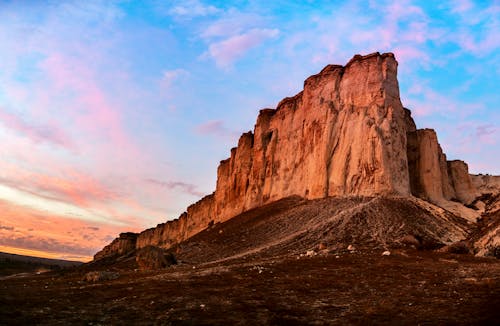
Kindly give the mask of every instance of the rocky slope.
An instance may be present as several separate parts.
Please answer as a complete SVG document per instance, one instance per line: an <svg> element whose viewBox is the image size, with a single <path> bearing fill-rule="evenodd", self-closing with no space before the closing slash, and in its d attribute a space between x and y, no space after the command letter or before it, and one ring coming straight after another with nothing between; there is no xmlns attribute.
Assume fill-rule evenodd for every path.
<svg viewBox="0 0 500 326"><path fill-rule="evenodd" d="M339 196L396 196L409 198L415 196L467 218L473 222L481 212L464 206L472 203L479 193L469 174L466 162L447 160L432 129L417 130L410 112L401 105L397 76L397 62L391 53L375 53L365 56L355 55L345 66L329 65L319 73L306 79L303 91L292 97L283 99L275 109L260 110L254 130L243 134L228 159L221 161L217 173L217 183L215 191L189 207L179 218L138 233L135 245L137 249L150 245L168 248L198 233L214 223L222 222L251 209L291 196L299 196L306 199L315 199ZM118 239L96 255L95 260L119 254L124 247L131 248L129 240Z"/></svg>
<svg viewBox="0 0 500 326"><path fill-rule="evenodd" d="M243 213L223 223L217 224L180 243L172 248L180 260L191 263L213 263L237 259L252 261L258 257L287 257L306 254L312 255L324 253L363 249L377 249L381 252L399 248L434 249L463 239L470 232L471 224L443 209L414 197L368 197L360 196L336 197L308 200L295 196L277 201Z"/></svg>

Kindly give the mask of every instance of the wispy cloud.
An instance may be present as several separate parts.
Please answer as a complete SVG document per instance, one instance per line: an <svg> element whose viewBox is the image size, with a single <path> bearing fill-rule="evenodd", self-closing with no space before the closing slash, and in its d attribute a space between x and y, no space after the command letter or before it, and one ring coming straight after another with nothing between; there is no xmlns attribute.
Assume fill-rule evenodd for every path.
<svg viewBox="0 0 500 326"><path fill-rule="evenodd" d="M209 44L208 55L213 58L218 66L222 68L226 68L232 65L234 61L242 57L246 52L262 43L268 39L275 38L280 32L276 29L251 29L253 30L237 35L231 37L227 39Z"/></svg>
<svg viewBox="0 0 500 326"><path fill-rule="evenodd" d="M81 174L75 171L66 171L66 177L51 176L46 174L39 174L18 170L17 174L8 178L0 178L0 184L15 188L44 198L51 199L72 204L81 207L89 207L97 203L104 203L116 200L123 197L114 191L105 186L90 176Z"/></svg>
<svg viewBox="0 0 500 326"><path fill-rule="evenodd" d="M35 143L48 143L54 145L63 147L69 150L75 150L75 145L69 136L60 128L54 124L30 124L17 115L10 113L0 107L0 122L3 126L12 130L19 134L28 138Z"/></svg>
<svg viewBox="0 0 500 326"><path fill-rule="evenodd" d="M161 80L163 88L168 90L173 86L176 81L180 79L185 78L189 76L189 72L183 69L177 68L179 69L168 70L164 71L162 75L162 80Z"/></svg>
<svg viewBox="0 0 500 326"><path fill-rule="evenodd" d="M212 5L207 5L197 0L185 0L183 1L177 1L168 11L171 15L178 16L185 18L191 18L195 17L202 16L212 15L220 12L220 9Z"/></svg>
<svg viewBox="0 0 500 326"><path fill-rule="evenodd" d="M66 255L75 255L81 257L87 257L92 256L95 252L103 247L118 232L132 229L129 225L119 227L113 224L101 223L96 226L96 222L88 222L65 217L23 206L14 204L5 200L0 200L0 210L2 213L2 222L6 224L0 228L0 245L12 247L57 253L61 256Z"/></svg>
<svg viewBox="0 0 500 326"><path fill-rule="evenodd" d="M500 138L499 131L498 127L492 124L482 124L475 127L475 134L477 138L483 142L488 143L493 143Z"/></svg>
<svg viewBox="0 0 500 326"><path fill-rule="evenodd" d="M175 181L161 181L149 178L145 180L146 182L154 185L172 190L176 189L180 189L182 192L198 197L202 197L204 194L201 192L197 191L197 186L193 184L183 182Z"/></svg>
<svg viewBox="0 0 500 326"><path fill-rule="evenodd" d="M225 126L224 121L220 120L210 120L195 127L195 132L204 135L213 135L222 138L233 139L239 136L239 132L232 130Z"/></svg>
<svg viewBox="0 0 500 326"><path fill-rule="evenodd" d="M14 231L14 227L10 226L6 226L0 225L0 230L13 231Z"/></svg>

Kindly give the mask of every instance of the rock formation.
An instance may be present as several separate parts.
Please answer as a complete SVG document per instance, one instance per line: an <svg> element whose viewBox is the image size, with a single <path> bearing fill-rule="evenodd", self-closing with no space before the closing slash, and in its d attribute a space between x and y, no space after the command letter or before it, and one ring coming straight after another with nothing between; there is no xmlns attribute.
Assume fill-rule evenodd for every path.
<svg viewBox="0 0 500 326"><path fill-rule="evenodd" d="M121 233L118 238L114 239L110 244L105 247L94 256L94 260L98 260L107 257L118 255L122 255L131 251L135 250L136 246L136 242L138 234L130 232L125 233Z"/></svg>
<svg viewBox="0 0 500 326"><path fill-rule="evenodd" d="M411 194L434 203L438 203L444 200L449 200L454 197L454 190L450 182L446 157L443 153L438 141L435 131L431 129L422 129L407 133L407 140L408 144L407 149L408 160L410 175Z"/></svg>
<svg viewBox="0 0 500 326"><path fill-rule="evenodd" d="M336 196L416 196L439 205L453 199L469 205L475 197L475 191L465 163L460 161L447 162L434 131L430 129L417 130L410 111L401 105L397 75L397 62L392 53L376 53L365 56L355 55L345 66L328 65L321 72L306 79L303 91L292 97L283 99L275 109L264 109L259 112L254 131L245 133L240 137L237 147L232 149L229 158L220 162L217 172L217 182L215 191L189 207L179 218L139 233L136 242L136 249L151 245L167 248L192 236L214 223L225 221L243 212L286 197L297 195L306 199L315 199ZM108 256L125 246L126 240L119 238L96 255L96 259Z"/></svg>
<svg viewBox="0 0 500 326"><path fill-rule="evenodd" d="M136 262L140 270L152 270L159 269L173 265L177 264L177 261L174 255L165 251L164 249L152 246L147 246L138 250L136 257Z"/></svg>

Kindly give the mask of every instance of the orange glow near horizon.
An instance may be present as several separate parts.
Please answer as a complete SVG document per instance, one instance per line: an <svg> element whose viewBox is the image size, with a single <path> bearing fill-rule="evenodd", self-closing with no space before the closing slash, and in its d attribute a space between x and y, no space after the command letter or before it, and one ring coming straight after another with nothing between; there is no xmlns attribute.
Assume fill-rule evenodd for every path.
<svg viewBox="0 0 500 326"><path fill-rule="evenodd" d="M76 255L68 256L68 254L62 253L44 251L13 247L0 245L0 252L19 255L35 257L40 258L57 259L62 260L68 260L86 262L92 261L93 257L89 256L80 256Z"/></svg>

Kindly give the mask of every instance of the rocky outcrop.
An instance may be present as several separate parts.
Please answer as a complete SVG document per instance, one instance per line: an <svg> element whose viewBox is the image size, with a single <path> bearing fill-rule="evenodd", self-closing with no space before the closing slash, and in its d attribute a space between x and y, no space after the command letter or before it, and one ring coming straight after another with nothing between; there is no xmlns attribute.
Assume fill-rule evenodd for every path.
<svg viewBox="0 0 500 326"><path fill-rule="evenodd" d="M114 240L100 251L94 256L94 260L99 260L106 257L121 255L128 253L136 249L136 243L138 235L137 233L128 232L126 233L121 233L118 238Z"/></svg>
<svg viewBox="0 0 500 326"><path fill-rule="evenodd" d="M477 175L470 175L471 180L474 188L480 194L491 194L500 193L500 176L495 176L487 174L481 174Z"/></svg>
<svg viewBox="0 0 500 326"><path fill-rule="evenodd" d="M183 213L178 219L157 225L156 227L145 230L138 235L137 242L137 248L142 248L148 246L158 246L167 248L201 231L214 223L215 215L215 205L214 194L206 196L196 203L188 207L187 212Z"/></svg>
<svg viewBox="0 0 500 326"><path fill-rule="evenodd" d="M478 196L478 192L474 186L473 186L471 177L468 171L468 166L465 162L458 160L454 160L452 161L448 161L447 163L449 178L453 188L454 197L463 203L467 205L473 202L473 200Z"/></svg>
<svg viewBox="0 0 500 326"><path fill-rule="evenodd" d="M222 161L219 167L216 192L216 215L218 220L224 220L249 209L292 195L297 195L310 199L341 195L410 195L406 154L406 114L400 101L397 79L397 63L392 54L375 54L363 57L357 55L344 67L336 65L327 66L319 74L309 77L304 84L304 90L295 96L281 101L275 110L269 109L261 110L253 133L244 134L228 160Z"/></svg>
<svg viewBox="0 0 500 326"><path fill-rule="evenodd" d="M446 158L438 141L437 136L435 131L431 129L421 129L412 131L407 134L407 150L410 179L411 193L416 196L434 203L440 203L444 200L449 200L455 198L455 189L452 183L454 179L450 179L449 172L449 163ZM457 178L457 187L462 186ZM456 172L455 165L453 163L453 172ZM461 176L456 175L459 179Z"/></svg>
<svg viewBox="0 0 500 326"><path fill-rule="evenodd" d="M153 246L147 246L138 250L136 257L136 262L140 270L154 270L164 268L173 265L177 264L177 260L173 254L168 252L161 248Z"/></svg>
<svg viewBox="0 0 500 326"><path fill-rule="evenodd" d="M215 191L189 207L179 218L142 232L137 236L136 249L152 245L168 248L198 233L215 223L223 222L245 211L291 196L299 196L306 199L315 199L336 196L399 196L408 197L413 195L459 213L464 205L448 202L453 200L468 204L475 198L474 186L468 174L467 165L460 161L448 162L438 142L436 134L432 129L417 130L410 111L401 105L397 75L397 62L391 53L375 53L365 56L356 55L345 66L328 65L321 72L306 79L303 91L292 97L283 99L275 109L264 109L259 112L254 130L243 134L238 141L238 146L232 149L229 158L220 162L217 172L217 182ZM96 255L96 259L112 254L121 247L118 239ZM479 213L466 211L471 221Z"/></svg>
<svg viewBox="0 0 500 326"><path fill-rule="evenodd" d="M460 202L465 205L471 204L478 195L478 191L474 185L468 171L468 166L465 162L458 160L447 161L437 138L435 131L431 129L421 129L408 132L407 137L407 152L410 180L411 191L413 195L437 204L442 204L446 201L452 200Z"/></svg>

